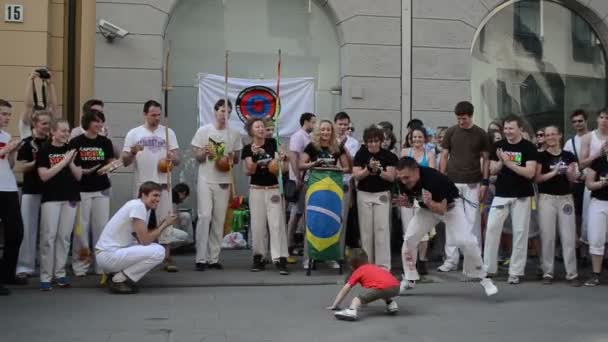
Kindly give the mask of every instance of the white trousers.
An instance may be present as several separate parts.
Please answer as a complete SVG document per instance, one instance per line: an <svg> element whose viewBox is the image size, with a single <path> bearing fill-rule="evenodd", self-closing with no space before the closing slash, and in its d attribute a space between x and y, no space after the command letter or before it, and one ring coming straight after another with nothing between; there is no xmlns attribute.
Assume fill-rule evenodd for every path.
<svg viewBox="0 0 608 342"><path fill-rule="evenodd" d="M198 179L198 191L197 195L198 201L198 218L196 234L196 263L218 263L223 235L224 225L230 197L230 191L229 186L222 186L219 184L209 184L203 179Z"/></svg>
<svg viewBox="0 0 608 342"><path fill-rule="evenodd" d="M55 201L42 203L41 208L40 256L40 282L49 282L54 278L66 277L66 263L69 250L71 234L74 226L78 202L72 202L64 201L56 202Z"/></svg>
<svg viewBox="0 0 608 342"><path fill-rule="evenodd" d="M531 201L532 197L514 198L494 197L489 213L488 218L485 240L484 255L484 263L488 273L497 273L497 262L499 245L504 222L509 214L511 215L513 243L509 269L509 275L516 276L523 276L525 269L527 258L528 236L531 212Z"/></svg>
<svg viewBox="0 0 608 342"><path fill-rule="evenodd" d="M481 217L479 207L479 192L480 186L478 183L472 184L465 184L459 183L454 185L458 188L460 195L468 201L464 201L464 210L469 230L474 235L477 240L478 245L481 249ZM455 267L457 267L459 263L460 254L457 247L449 240L446 234L445 253L446 257L445 262Z"/></svg>
<svg viewBox="0 0 608 342"><path fill-rule="evenodd" d="M268 239L270 236L270 255L273 261L277 261L282 257L288 257L287 240L287 235L285 225L285 215L284 204L278 188L262 189L264 188L250 188L249 201L251 220L252 246L253 255L267 256L268 250Z"/></svg>
<svg viewBox="0 0 608 342"><path fill-rule="evenodd" d="M37 249L37 241L38 235L41 204L41 199L42 195L36 194L23 194L21 201L21 213L23 221L24 230L23 239L20 247L16 272L17 274L24 273L31 275L35 272Z"/></svg>
<svg viewBox="0 0 608 342"><path fill-rule="evenodd" d="M471 232L468 226L463 204L463 200L456 200L453 207L443 215L436 214L427 209L423 208L417 209L413 218L410 222L406 233L405 234L402 249L402 253L405 257L404 270L404 275L405 279L414 281L419 279L419 275L416 269L417 251L417 246L424 235L429 233L437 224L443 221L446 227L446 238L463 251L464 257L464 263L463 272L470 277L475 278L485 278L486 274L481 255L481 251L475 237Z"/></svg>
<svg viewBox="0 0 608 342"><path fill-rule="evenodd" d="M603 256L605 250L606 236L608 224L608 201L604 201L596 198L591 198L588 209L588 220L587 231L589 243L589 250L590 254Z"/></svg>
<svg viewBox="0 0 608 342"><path fill-rule="evenodd" d="M358 191L357 196L358 214L360 230L360 235L362 247L368 256L370 263L378 265L388 270L391 270L390 235L390 217L391 197L389 191L374 193Z"/></svg>
<svg viewBox="0 0 608 342"><path fill-rule="evenodd" d="M555 244L556 236L556 228L559 233L566 273L566 279L573 279L577 277L577 268L575 247L576 243L576 227L574 207L574 203L572 195L552 195L539 193L538 211L538 215L540 230L541 246L541 263L544 276L553 278L554 274Z"/></svg>
<svg viewBox="0 0 608 342"><path fill-rule="evenodd" d="M165 256L165 250L163 246L155 243L147 245L135 245L110 251L101 251L97 253L96 258L99 267L106 273L114 273L123 272L128 278L134 282L138 281L147 273L162 262Z"/></svg>
<svg viewBox="0 0 608 342"><path fill-rule="evenodd" d="M581 232L580 241L587 243L589 239L588 234L588 229L590 224L589 209L590 204L591 200L591 191L585 186L583 197L583 201L581 221Z"/></svg>
<svg viewBox="0 0 608 342"><path fill-rule="evenodd" d="M79 215L76 219L80 221L81 231L80 237L74 234L72 246L72 268L76 276L85 275L90 267L90 262L94 256L88 260L80 260L78 252L82 249L90 249L90 246L95 246L105 226L109 219L110 204L109 189L105 191L91 192L80 192L81 198ZM101 270L95 265L95 272L101 275Z"/></svg>

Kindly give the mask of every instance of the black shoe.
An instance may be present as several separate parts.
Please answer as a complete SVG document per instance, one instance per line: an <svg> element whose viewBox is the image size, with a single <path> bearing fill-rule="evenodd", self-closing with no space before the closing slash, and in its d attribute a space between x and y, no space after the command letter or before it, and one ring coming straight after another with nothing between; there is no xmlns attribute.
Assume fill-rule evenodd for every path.
<svg viewBox="0 0 608 342"><path fill-rule="evenodd" d="M11 291L7 288L2 285L0 285L0 296L7 296L11 294Z"/></svg>
<svg viewBox="0 0 608 342"><path fill-rule="evenodd" d="M253 258L253 264L251 270L251 272L259 272L264 270L265 268L265 266L263 262L262 263L262 259L261 255L255 255Z"/></svg>
<svg viewBox="0 0 608 342"><path fill-rule="evenodd" d="M17 276L13 278L8 280L5 282L6 284L15 285L20 285L18 286L26 285L28 284L28 280L27 277L23 277Z"/></svg>
<svg viewBox="0 0 608 342"><path fill-rule="evenodd" d="M278 261L277 266L279 270L279 274L282 275L289 275L289 272L287 268L287 260L284 256L279 259L279 263Z"/></svg>
<svg viewBox="0 0 608 342"><path fill-rule="evenodd" d="M428 275L427 264L427 262L426 261L418 260L417 265L417 270L420 276Z"/></svg>
<svg viewBox="0 0 608 342"><path fill-rule="evenodd" d="M132 294L136 293L136 289L131 286L130 285L128 281L125 281L117 283L115 282L110 282L109 289L111 293L120 294Z"/></svg>
<svg viewBox="0 0 608 342"><path fill-rule="evenodd" d="M223 270L223 266L219 263L211 263L210 265L209 263L207 267L210 269Z"/></svg>
<svg viewBox="0 0 608 342"><path fill-rule="evenodd" d="M196 271L205 271L207 267L207 264L205 263L196 263L196 268L195 266Z"/></svg>

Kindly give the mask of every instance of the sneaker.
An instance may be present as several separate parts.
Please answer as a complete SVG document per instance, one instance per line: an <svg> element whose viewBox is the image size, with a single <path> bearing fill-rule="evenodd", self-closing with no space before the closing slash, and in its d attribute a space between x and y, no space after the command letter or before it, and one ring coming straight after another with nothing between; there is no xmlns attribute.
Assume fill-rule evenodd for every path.
<svg viewBox="0 0 608 342"><path fill-rule="evenodd" d="M303 268L304 270L308 270L310 265L309 266L309 261L308 259L304 259L303 262ZM312 265L312 262L311 263Z"/></svg>
<svg viewBox="0 0 608 342"><path fill-rule="evenodd" d="M515 276L509 275L508 279L508 283L514 285L519 284L520 282L520 280L518 276Z"/></svg>
<svg viewBox="0 0 608 342"><path fill-rule="evenodd" d="M58 287L63 288L70 288L71 286L69 279L66 277L62 277L58 279L56 279L56 284L57 282Z"/></svg>
<svg viewBox="0 0 608 342"><path fill-rule="evenodd" d="M289 272L287 268L287 261L285 257L282 257L279 259L279 263L278 261L277 266L279 270L279 274L282 275L289 275Z"/></svg>
<svg viewBox="0 0 608 342"><path fill-rule="evenodd" d="M196 262L195 270L197 271L201 271L201 272L206 270L207 266L207 264L206 263L202 263L198 262L197 264Z"/></svg>
<svg viewBox="0 0 608 342"><path fill-rule="evenodd" d="M210 269L223 270L223 266L220 263L216 262L217 263L212 263L208 265L209 270Z"/></svg>
<svg viewBox="0 0 608 342"><path fill-rule="evenodd" d="M175 273L179 271L179 268L172 263L171 261L167 261L165 264L164 269L166 272L171 273Z"/></svg>
<svg viewBox="0 0 608 342"><path fill-rule="evenodd" d="M356 321L358 318L357 311L349 308L350 309L346 309L338 311L334 313L335 317L340 320L351 321Z"/></svg>
<svg viewBox="0 0 608 342"><path fill-rule="evenodd" d="M546 285L551 285L553 282L553 278L550 276L543 276L542 281L543 284Z"/></svg>
<svg viewBox="0 0 608 342"><path fill-rule="evenodd" d="M416 264L419 275L422 275L420 276L428 275L427 262L427 261L418 260L417 265Z"/></svg>
<svg viewBox="0 0 608 342"><path fill-rule="evenodd" d="M485 278L480 281L481 286L484 288L484 289L487 296L492 296L498 293L498 289L497 288L494 284L491 279L487 278Z"/></svg>
<svg viewBox="0 0 608 342"><path fill-rule="evenodd" d="M582 283L578 277L568 280L570 286L575 287L581 287L582 285Z"/></svg>
<svg viewBox="0 0 608 342"><path fill-rule="evenodd" d="M40 290L43 291L50 291L52 290L52 286L51 282L41 282L40 285Z"/></svg>
<svg viewBox="0 0 608 342"><path fill-rule="evenodd" d="M399 310L396 301L392 300L388 305L387 303L386 309L386 313L391 314L396 314L398 311Z"/></svg>
<svg viewBox="0 0 608 342"><path fill-rule="evenodd" d="M253 272L259 272L264 270L265 268L264 264L262 262L262 257L259 255L255 255L253 258L253 263L252 267L250 271Z"/></svg>
<svg viewBox="0 0 608 342"><path fill-rule="evenodd" d="M417 282L406 280L405 279L401 281L400 286L400 294L404 294L407 290L414 289Z"/></svg>
<svg viewBox="0 0 608 342"><path fill-rule="evenodd" d="M446 262L445 261L442 265L437 268L437 271L442 272L450 272L456 270L456 267L450 263Z"/></svg>
<svg viewBox="0 0 608 342"><path fill-rule="evenodd" d="M122 282L117 282L119 283L114 282L110 282L109 289L111 293L120 294L132 294L136 292L134 288L129 285L128 281L124 281Z"/></svg>
<svg viewBox="0 0 608 342"><path fill-rule="evenodd" d="M340 264L337 261L333 260L329 260L331 261L326 261L326 265L331 268L334 269L338 269L340 268Z"/></svg>
<svg viewBox="0 0 608 342"><path fill-rule="evenodd" d="M594 287L600 285L600 282L599 277L598 277L594 275L585 282L584 285L588 287Z"/></svg>
<svg viewBox="0 0 608 342"><path fill-rule="evenodd" d="M79 278L83 278L86 277L87 274L85 273L75 273L74 275Z"/></svg>

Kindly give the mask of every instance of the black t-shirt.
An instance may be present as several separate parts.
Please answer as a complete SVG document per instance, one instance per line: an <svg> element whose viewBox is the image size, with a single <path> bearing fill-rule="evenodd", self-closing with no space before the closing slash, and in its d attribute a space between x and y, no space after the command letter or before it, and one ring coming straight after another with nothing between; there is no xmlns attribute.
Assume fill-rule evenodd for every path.
<svg viewBox="0 0 608 342"><path fill-rule="evenodd" d="M269 162L273 160L276 152L277 152L277 144L275 139L270 138L265 140L264 144L261 147L263 152L254 154L252 151L252 144L249 144L244 147L241 154L241 157L244 161L247 157L251 157L253 161L257 163L255 174L251 175L250 184L262 186L270 186L277 185L278 181L276 176L269 172L268 167Z"/></svg>
<svg viewBox="0 0 608 342"><path fill-rule="evenodd" d="M569 166L571 163L576 162L576 157L571 152L563 151L558 155L554 155L546 151L538 153L538 163L542 165L541 173L545 174L552 171L556 168ZM539 193L542 193L554 195L566 195L572 193L569 181L566 174L559 174L544 182L538 184L538 189Z"/></svg>
<svg viewBox="0 0 608 342"><path fill-rule="evenodd" d="M22 145L17 154L17 160L25 162L31 162L36 160L37 153L41 147L48 139L35 138L31 136L22 140ZM36 166L34 166L29 172L24 172L22 194L42 194L42 182L40 179Z"/></svg>
<svg viewBox="0 0 608 342"><path fill-rule="evenodd" d="M342 145L337 153L331 153L328 148L322 147L321 150L318 150L313 143L309 143L305 148L303 152L307 153L310 158L310 162L314 162L318 160L322 160L323 164L318 166L325 167L332 167L336 166L341 156L341 155L345 153L344 147Z"/></svg>
<svg viewBox="0 0 608 342"><path fill-rule="evenodd" d="M593 181L597 181L602 178L608 178L608 161L606 156L601 156L593 161L590 168L596 172L596 179ZM591 197L596 198L603 201L608 201L608 186L605 186L597 190L591 192Z"/></svg>
<svg viewBox="0 0 608 342"><path fill-rule="evenodd" d="M79 183L72 173L69 166L66 166L53 177L45 182L43 182L42 191L42 202L55 201L80 201L80 187ZM62 161L66 152L70 150L68 143L61 147L57 147L48 142L42 145L37 155L36 168L43 167L50 168ZM80 165L80 159L76 154L75 161L75 165Z"/></svg>
<svg viewBox="0 0 608 342"><path fill-rule="evenodd" d="M412 204L415 198L418 201L421 208L427 208L423 201L422 191L425 190L431 193L433 202L441 202L445 199L448 205L452 204L455 200L460 197L458 188L455 185L447 176L434 169L427 167L420 167L420 179L413 189L407 189L400 181L399 184L401 192L407 195Z"/></svg>
<svg viewBox="0 0 608 342"><path fill-rule="evenodd" d="M111 140L104 136L98 135L95 139L91 139L82 134L70 140L70 148L77 149L81 163L82 169L89 169L101 165L100 167L105 166L110 160L114 158L113 146ZM87 175L83 174L80 183L81 192L94 192L106 190L111 186L110 181L107 175L100 175L95 171Z"/></svg>
<svg viewBox="0 0 608 342"><path fill-rule="evenodd" d="M354 166L364 168L368 167L369 163L372 158L379 161L381 169L385 171L388 166L396 166L398 159L392 152L382 148L376 153L370 153L366 146L362 145L354 157ZM357 185L357 190L374 193L387 191L391 189L392 183L385 180L380 177L379 174L370 174L370 175L360 180Z"/></svg>
<svg viewBox="0 0 608 342"><path fill-rule="evenodd" d="M503 166L497 175L495 196L501 197L518 198L528 197L534 195L534 188L531 180L521 176L505 166ZM505 139L494 144L491 155L491 160L495 161L499 160L496 153L497 149L501 148L509 157L513 161L519 166L525 167L527 161L537 161L537 149L532 143L524 139L515 144L511 144Z"/></svg>

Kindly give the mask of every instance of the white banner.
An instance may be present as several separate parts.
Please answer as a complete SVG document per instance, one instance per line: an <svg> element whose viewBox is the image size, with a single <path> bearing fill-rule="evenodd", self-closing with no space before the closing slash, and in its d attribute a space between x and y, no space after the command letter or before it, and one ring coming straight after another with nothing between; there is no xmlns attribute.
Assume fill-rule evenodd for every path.
<svg viewBox="0 0 608 342"><path fill-rule="evenodd" d="M265 79L261 80L251 79L228 78L228 98L232 103L234 107L229 120L229 125L240 130L245 136L244 123L248 117L266 117L273 112L274 102L272 97L276 89L277 79ZM314 78L309 77L303 78L289 78L281 79L280 88L280 99L279 132L281 137L289 137L300 129L299 120L301 114L307 112L313 113L315 106L314 102L315 98ZM214 104L225 96L225 77L206 73L199 73L199 94L198 99L200 126L215 122ZM240 102L240 111L236 108Z"/></svg>

